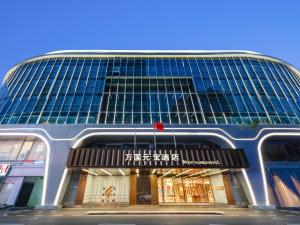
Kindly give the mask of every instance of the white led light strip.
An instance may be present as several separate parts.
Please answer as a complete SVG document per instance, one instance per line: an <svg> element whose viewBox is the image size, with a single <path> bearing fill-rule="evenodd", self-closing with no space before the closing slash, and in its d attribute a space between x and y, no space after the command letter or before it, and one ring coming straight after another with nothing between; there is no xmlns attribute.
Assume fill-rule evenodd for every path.
<svg viewBox="0 0 300 225"><path fill-rule="evenodd" d="M104 130L110 129L111 130L129 130L129 128L88 128L84 129L72 138L63 138L65 139L53 138L44 128L2 128L0 131L0 135L5 136L32 136L40 138L45 143L47 147L47 151L45 168L45 172L43 182L43 186L41 204L42 206L45 205L45 198L47 190L48 177L49 165L49 161L51 150L48 140L42 135L38 133L33 133L33 131L38 131L42 132L52 141L72 141L78 138L82 134L87 131ZM269 137L274 136L300 136L300 128L262 128L255 137L249 138L237 138L232 136L224 130L220 128L165 128L165 130L209 130L220 131L227 135L230 139L240 141L250 141L257 140L261 134L265 131L279 131L267 134L262 137L258 145L258 152L260 165L263 181L264 188L265 200L266 205L270 205L269 198L267 191L267 185L266 178L263 161L261 153L261 147L264 140ZM224 136L219 134L207 132L192 132L194 133L186 132L179 132L157 133L156 131L156 135L182 135L210 135L219 137L227 142L231 147L235 148L234 144L230 140ZM73 144L73 148L79 145L80 141L90 136L97 135L137 135L141 132L115 132L97 132L83 136ZM251 185L247 174L245 169L241 169L244 176L252 199L253 205L257 205L253 190ZM58 200L66 175L68 169L65 169L64 173L63 173L56 197L55 199ZM154 131L150 132L144 132L140 135L145 135L145 133L149 135L153 135ZM136 130L148 130L153 128L136 128ZM57 205L57 200L52 204ZM286 131L284 132L278 132L280 131Z"/></svg>

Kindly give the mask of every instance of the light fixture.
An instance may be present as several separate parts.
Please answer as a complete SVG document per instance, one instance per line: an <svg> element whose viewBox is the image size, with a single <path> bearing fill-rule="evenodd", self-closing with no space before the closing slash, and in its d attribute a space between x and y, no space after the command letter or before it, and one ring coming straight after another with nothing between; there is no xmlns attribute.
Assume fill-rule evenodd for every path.
<svg viewBox="0 0 300 225"><path fill-rule="evenodd" d="M204 173L210 170L211 169L205 169L207 170L203 170L199 172L189 175L189 177L193 176Z"/></svg>
<svg viewBox="0 0 300 225"><path fill-rule="evenodd" d="M230 170L228 169L223 169L225 170L220 170L209 174L203 175L203 177L208 176L209 176L222 173L223 172Z"/></svg>
<svg viewBox="0 0 300 225"><path fill-rule="evenodd" d="M100 169L100 170L110 176L112 176L112 174L103 169Z"/></svg>
<svg viewBox="0 0 300 225"><path fill-rule="evenodd" d="M164 174L163 176L159 177L160 178L164 177L169 174L176 169L171 169L171 170Z"/></svg>
<svg viewBox="0 0 300 225"><path fill-rule="evenodd" d="M189 169L185 171L176 175L175 177L182 175L186 173L187 173L193 169Z"/></svg>
<svg viewBox="0 0 300 225"><path fill-rule="evenodd" d="M97 176L99 175L86 169L80 169L83 171L95 176Z"/></svg>
<svg viewBox="0 0 300 225"><path fill-rule="evenodd" d="M158 169L154 169L152 172L153 175L157 170Z"/></svg>
<svg viewBox="0 0 300 225"><path fill-rule="evenodd" d="M136 169L136 173L139 174L139 169Z"/></svg>
<svg viewBox="0 0 300 225"><path fill-rule="evenodd" d="M118 169L120 173L124 176L125 176L125 173L120 169Z"/></svg>

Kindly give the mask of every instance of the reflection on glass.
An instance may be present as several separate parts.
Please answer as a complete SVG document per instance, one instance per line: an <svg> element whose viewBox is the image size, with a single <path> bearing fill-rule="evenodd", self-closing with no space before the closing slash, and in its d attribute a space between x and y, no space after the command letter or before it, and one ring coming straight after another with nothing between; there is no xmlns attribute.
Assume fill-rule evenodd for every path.
<svg viewBox="0 0 300 225"><path fill-rule="evenodd" d="M169 173L164 169L158 169L158 175L162 174L158 180L158 184L159 202L162 203L215 203L213 194L212 187L209 176L203 177L199 176L202 172L202 176L210 170L192 169L187 170L181 169L175 169ZM162 175L167 173L167 176Z"/></svg>

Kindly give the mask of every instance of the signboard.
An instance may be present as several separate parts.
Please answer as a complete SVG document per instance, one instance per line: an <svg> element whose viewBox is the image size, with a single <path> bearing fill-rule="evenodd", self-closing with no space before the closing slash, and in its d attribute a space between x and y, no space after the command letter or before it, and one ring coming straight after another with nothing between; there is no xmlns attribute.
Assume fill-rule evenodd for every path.
<svg viewBox="0 0 300 225"><path fill-rule="evenodd" d="M104 149L82 148L77 149L71 149L70 152L67 163L67 167L143 167L178 167L201 168L248 168L248 162L243 149L167 149Z"/></svg>
<svg viewBox="0 0 300 225"><path fill-rule="evenodd" d="M5 176L8 172L9 170L11 165L9 164L0 164L0 176Z"/></svg>

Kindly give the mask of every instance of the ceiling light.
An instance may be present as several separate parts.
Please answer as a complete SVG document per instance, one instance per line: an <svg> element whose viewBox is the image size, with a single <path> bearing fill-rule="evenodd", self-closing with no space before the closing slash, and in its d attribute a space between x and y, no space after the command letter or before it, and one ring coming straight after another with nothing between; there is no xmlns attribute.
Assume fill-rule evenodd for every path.
<svg viewBox="0 0 300 225"><path fill-rule="evenodd" d="M118 169L120 173L124 176L125 176L125 173L120 169Z"/></svg>
<svg viewBox="0 0 300 225"><path fill-rule="evenodd" d="M207 170L203 170L199 172L189 175L189 177L193 176L204 173L210 170L211 169L205 169Z"/></svg>
<svg viewBox="0 0 300 225"><path fill-rule="evenodd" d="M103 169L100 169L100 170L110 176L112 176L112 174Z"/></svg>
<svg viewBox="0 0 300 225"><path fill-rule="evenodd" d="M95 176L97 176L99 175L86 169L80 169L83 171Z"/></svg>
<svg viewBox="0 0 300 225"><path fill-rule="evenodd" d="M202 176L204 177L207 176L209 176L222 173L223 172L227 171L230 169L226 169L222 170L208 174Z"/></svg>
<svg viewBox="0 0 300 225"><path fill-rule="evenodd" d="M167 173L160 177L158 178L161 178L169 174L176 169L171 169L171 170L167 172Z"/></svg>
<svg viewBox="0 0 300 225"><path fill-rule="evenodd" d="M176 175L175 177L182 175L186 173L187 173L193 169L189 169L185 171Z"/></svg>

